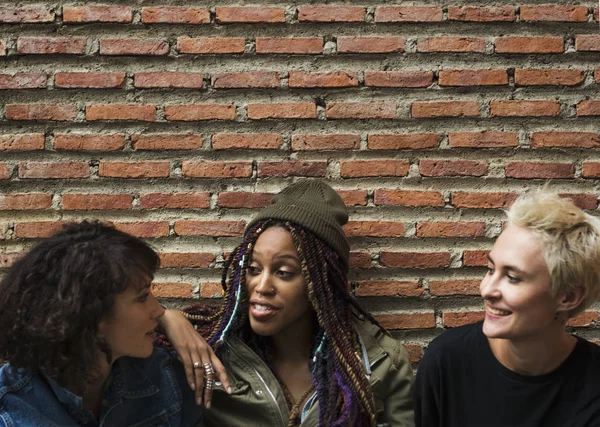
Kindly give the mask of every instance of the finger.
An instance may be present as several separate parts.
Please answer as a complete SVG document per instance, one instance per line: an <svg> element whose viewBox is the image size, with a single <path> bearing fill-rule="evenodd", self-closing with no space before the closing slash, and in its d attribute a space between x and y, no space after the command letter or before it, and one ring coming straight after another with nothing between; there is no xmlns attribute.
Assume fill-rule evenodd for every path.
<svg viewBox="0 0 600 427"><path fill-rule="evenodd" d="M232 393L232 389L228 379L226 371L223 365L211 349L211 360L216 374L222 384L223 388L227 391L228 395Z"/></svg>
<svg viewBox="0 0 600 427"><path fill-rule="evenodd" d="M184 367L186 378L189 385L192 390L196 389L195 375L192 360L188 352L182 352L179 357Z"/></svg>
<svg viewBox="0 0 600 427"><path fill-rule="evenodd" d="M204 398L205 408L209 409L211 404L215 379L216 378L213 366L211 362L207 362L204 366L205 373L205 377Z"/></svg>
<svg viewBox="0 0 600 427"><path fill-rule="evenodd" d="M203 363L198 361L198 367L194 369L195 381L196 386L195 389L195 398L198 405L203 405L203 394L205 378L204 377ZM200 358L197 359L200 360Z"/></svg>

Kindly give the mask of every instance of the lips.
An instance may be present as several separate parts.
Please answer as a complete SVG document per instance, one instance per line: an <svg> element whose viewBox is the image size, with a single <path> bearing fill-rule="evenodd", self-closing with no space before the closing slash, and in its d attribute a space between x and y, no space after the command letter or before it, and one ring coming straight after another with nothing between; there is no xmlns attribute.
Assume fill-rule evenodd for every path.
<svg viewBox="0 0 600 427"><path fill-rule="evenodd" d="M265 319L270 317L276 314L279 308L273 305L260 300L250 300L250 311L251 315L257 319Z"/></svg>
<svg viewBox="0 0 600 427"><path fill-rule="evenodd" d="M491 314L497 316L507 316L511 314L512 314L512 312L495 308L488 306L486 306L487 311Z"/></svg>

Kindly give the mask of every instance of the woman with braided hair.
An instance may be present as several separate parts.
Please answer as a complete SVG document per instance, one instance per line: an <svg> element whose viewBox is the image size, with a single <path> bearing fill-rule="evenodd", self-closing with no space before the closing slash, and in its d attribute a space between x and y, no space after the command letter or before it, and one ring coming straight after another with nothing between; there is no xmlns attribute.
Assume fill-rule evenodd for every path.
<svg viewBox="0 0 600 427"><path fill-rule="evenodd" d="M208 426L414 426L412 404L412 372L406 351L350 295L347 276L349 260L349 245L341 227L348 221L347 210L340 196L326 184L317 180L304 180L287 187L273 199L271 204L250 221L241 244L230 254L223 273L224 298L220 311L212 314L199 304L183 310L184 316L169 309L163 319L163 325L174 347L189 360L202 358L200 353L191 355L196 344L190 344L190 325L186 318L198 326L211 324L208 341L225 367L231 388L227 393L216 383L210 409L206 410L204 422Z"/></svg>

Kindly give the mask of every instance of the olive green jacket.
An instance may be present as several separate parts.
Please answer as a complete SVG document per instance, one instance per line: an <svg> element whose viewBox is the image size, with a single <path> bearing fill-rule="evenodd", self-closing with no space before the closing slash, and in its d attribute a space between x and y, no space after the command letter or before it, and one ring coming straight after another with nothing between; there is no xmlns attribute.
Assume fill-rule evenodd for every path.
<svg viewBox="0 0 600 427"><path fill-rule="evenodd" d="M230 396L217 383L210 408L204 412L204 424L208 427L258 426L263 427L287 427L289 412L284 394L276 378L263 361L246 345L237 336L226 340L219 355L226 369L233 391ZM412 404L412 370L407 353L399 342L383 333L374 325L367 321L357 320L353 323L361 338L365 355L368 359L371 386L374 394L378 425L386 423L391 427L414 426L414 416ZM306 403L303 412L302 427L318 427L318 403L314 393Z"/></svg>

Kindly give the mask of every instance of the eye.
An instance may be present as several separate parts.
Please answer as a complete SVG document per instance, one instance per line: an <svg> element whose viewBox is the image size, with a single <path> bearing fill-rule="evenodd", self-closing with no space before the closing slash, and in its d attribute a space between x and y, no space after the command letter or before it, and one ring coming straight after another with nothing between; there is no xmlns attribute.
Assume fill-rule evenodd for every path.
<svg viewBox="0 0 600 427"><path fill-rule="evenodd" d="M252 276L260 274L260 268L255 265L249 265L247 269L247 273Z"/></svg>
<svg viewBox="0 0 600 427"><path fill-rule="evenodd" d="M487 273L485 274L489 275L493 275L495 271L494 267L492 266L487 266L486 269L487 269Z"/></svg>
<svg viewBox="0 0 600 427"><path fill-rule="evenodd" d="M507 274L508 281L513 284L519 283L521 280L521 279L515 276L514 276Z"/></svg>
<svg viewBox="0 0 600 427"><path fill-rule="evenodd" d="M147 301L150 294L149 292L145 292L138 297L138 301L142 303Z"/></svg>
<svg viewBox="0 0 600 427"><path fill-rule="evenodd" d="M278 269L280 270L277 270L276 274L283 279L288 279L293 277L295 273L284 270Z"/></svg>

